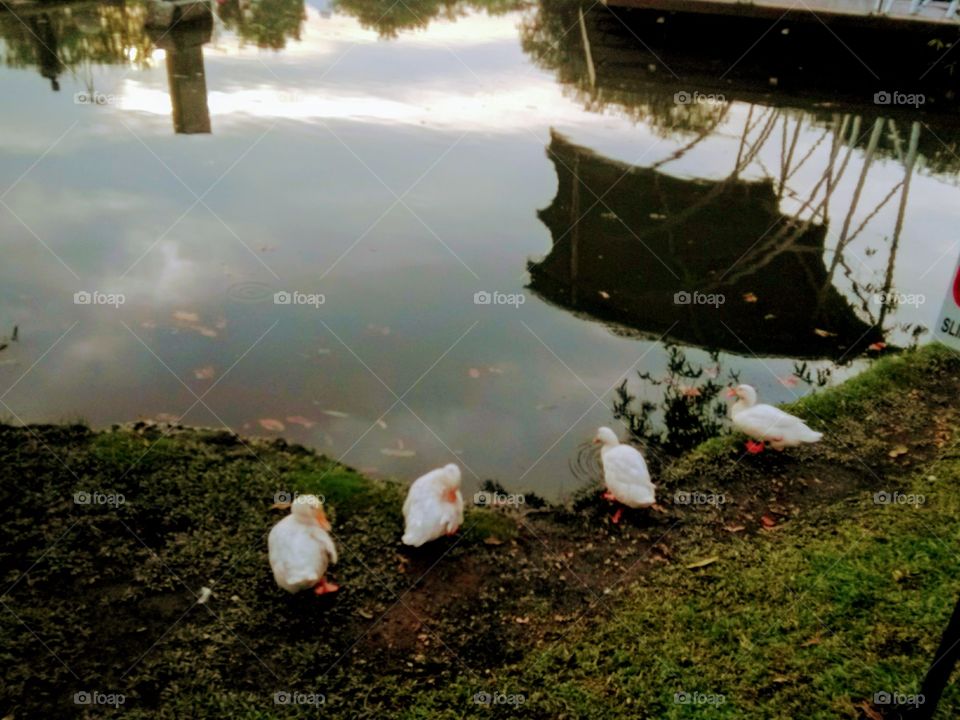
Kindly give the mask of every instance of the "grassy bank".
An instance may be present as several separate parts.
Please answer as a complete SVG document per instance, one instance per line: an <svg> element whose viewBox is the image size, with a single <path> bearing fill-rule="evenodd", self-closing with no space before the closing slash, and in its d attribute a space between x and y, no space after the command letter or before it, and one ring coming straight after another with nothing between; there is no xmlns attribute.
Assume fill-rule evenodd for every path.
<svg viewBox="0 0 960 720"><path fill-rule="evenodd" d="M960 507L960 452L955 434L960 361L944 348L927 349L879 361L872 370L838 388L801 401L792 409L827 434L821 445L781 454L744 455L738 438L715 439L684 457L660 479L665 514L629 511L619 526L609 524L609 509L591 489L570 506L520 513L470 510L462 534L413 552L399 545L403 485L371 480L299 447L242 439L227 433L140 425L101 433L79 426L0 427L0 556L5 587L0 617L3 714L19 717L121 714L127 717L488 717L492 714L537 718L576 717L865 717L876 692L914 694L960 589L957 518ZM277 494L299 491L325 495L342 557L332 576L344 589L333 597L289 596L274 585L266 558L266 533L281 516L269 509ZM74 692L124 694L123 708L76 706ZM324 706L276 704L275 692L324 697ZM722 496L721 504L682 504L675 492ZM942 704L944 719L960 713L960 694L951 688ZM876 503L878 491L897 498L911 502ZM199 604L203 586L213 593Z"/></svg>

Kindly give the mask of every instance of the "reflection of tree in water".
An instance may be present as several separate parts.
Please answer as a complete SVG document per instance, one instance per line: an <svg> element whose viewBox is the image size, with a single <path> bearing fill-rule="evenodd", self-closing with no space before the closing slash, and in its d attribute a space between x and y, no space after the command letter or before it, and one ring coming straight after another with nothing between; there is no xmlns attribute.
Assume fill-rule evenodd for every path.
<svg viewBox="0 0 960 720"><path fill-rule="evenodd" d="M728 104L721 102L680 104L675 100L673 91L667 92L655 86L646 90L630 87L620 88L617 83L605 84L601 91L597 86L595 68L623 68L637 62L635 52L625 37L613 42L609 35L603 37L611 42L602 46L591 44L589 51L583 41L588 29L601 16L589 12L581 16L579 3L568 0L541 2L536 12L526 15L520 27L522 46L536 64L556 73L564 91L587 109L596 112L616 112L636 122L644 121L663 136L686 132L699 133L712 131L726 116ZM642 73L668 72L661 66L642 67ZM604 62L595 65L591 53L602 53ZM591 38L599 34L594 31L590 32Z"/></svg>
<svg viewBox="0 0 960 720"><path fill-rule="evenodd" d="M2 55L4 65L17 68L36 66L43 76L50 79L55 89L59 89L56 79L63 71L75 72L79 66L97 64L133 64L142 68L148 64L152 45L144 30L145 8L140 5L108 5L85 4L51 9L21 9L0 13L0 36L3 40Z"/></svg>
<svg viewBox="0 0 960 720"><path fill-rule="evenodd" d="M235 32L242 41L253 43L258 47L279 50L284 48L288 39L297 41L301 39L302 27L306 14L303 0L226 0L218 5L218 16L227 28Z"/></svg>
<svg viewBox="0 0 960 720"><path fill-rule="evenodd" d="M497 15L523 8L527 5L526 0L404 0L400 2L393 0L334 0L334 8L357 18L363 27L376 30L382 38L396 38L402 30L425 29L434 19L453 20L462 16L469 10L483 10L492 15Z"/></svg>

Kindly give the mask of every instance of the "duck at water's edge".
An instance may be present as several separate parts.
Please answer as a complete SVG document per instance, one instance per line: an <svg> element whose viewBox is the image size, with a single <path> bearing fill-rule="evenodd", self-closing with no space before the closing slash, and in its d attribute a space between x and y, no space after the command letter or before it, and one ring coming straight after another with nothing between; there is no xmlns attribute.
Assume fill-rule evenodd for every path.
<svg viewBox="0 0 960 720"><path fill-rule="evenodd" d="M629 445L621 444L616 434L609 427L599 427L593 443L601 444L601 459L606 490L603 498L618 502L630 508L651 508L658 511L663 511L656 503L655 486L651 481L645 460L639 450ZM619 507L612 517L612 522L618 523L623 510Z"/></svg>
<svg viewBox="0 0 960 720"><path fill-rule="evenodd" d="M463 522L463 500L461 492L461 472L457 465L452 463L427 473L416 480L411 486L403 507L405 530L402 540L404 544L417 547L445 535L454 535Z"/></svg>
<svg viewBox="0 0 960 720"><path fill-rule="evenodd" d="M759 442L748 441L746 450L752 454L762 452L765 442L769 442L772 448L781 452L785 447L793 447L806 443L814 443L822 439L822 433L812 430L800 419L768 404L757 404L757 391L750 385L742 384L728 390L728 396L738 398L730 408L730 417L734 427Z"/></svg>
<svg viewBox="0 0 960 720"><path fill-rule="evenodd" d="M283 589L293 593L312 587L317 595L338 591L339 586L326 580L325 576L328 566L336 564L338 557L333 540L328 533L331 528L319 498L314 495L302 495L295 498L291 506L291 513L272 528L268 537L268 548L269 558L276 582Z"/></svg>

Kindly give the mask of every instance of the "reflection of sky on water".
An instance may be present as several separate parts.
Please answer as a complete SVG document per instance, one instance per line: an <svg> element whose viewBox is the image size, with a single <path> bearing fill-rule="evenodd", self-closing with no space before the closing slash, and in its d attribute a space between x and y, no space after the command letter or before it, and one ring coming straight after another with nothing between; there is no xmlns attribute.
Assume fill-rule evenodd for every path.
<svg viewBox="0 0 960 720"><path fill-rule="evenodd" d="M652 129L614 115L588 113L521 52L515 33L519 16L472 15L384 42L351 19L309 9L302 40L279 52L257 50L221 30L203 51L213 135L173 136L166 74L159 52L151 69L94 67L95 90L119 97L116 107L74 106L71 95L88 87L84 78L65 78L57 95L31 70L0 70L6 97L0 141L0 187L10 186L61 134L65 137L3 198L21 221L0 206L7 258L2 271L0 333L19 322L22 339L2 356L0 384L10 386L69 328L69 332L3 400L29 422L81 416L96 425L186 411L208 387L239 361L183 422L258 433L260 417L284 420L287 436L344 457L351 464L408 477L456 452L475 474L552 492L573 487L567 466L577 444L609 419L609 397L596 402L631 368L663 372L663 350L648 340L623 338L528 295L522 308L474 306L475 291L523 292L526 261L549 251L551 236L536 215L556 193L556 175L544 152L551 125L604 155L645 166L664 158L690 138L660 139ZM902 292L929 292L948 283L957 188L921 171L915 178L893 285ZM721 178L730 172L747 108L736 104L718 131L664 171L680 177ZM850 249L854 277L882 273L897 206L891 202ZM244 281L326 294L320 310L237 302L230 290ZM772 400L788 400L793 392L776 379L790 374L790 360L725 358ZM883 159L874 164L860 207L873 207L902 176L902 165ZM860 168L856 153L831 207L828 255ZM81 288L125 293L128 303L117 310L73 305L72 294ZM789 183L803 193L822 171L823 146ZM937 299L918 309L899 308L896 320L928 323L940 305ZM755 180L777 164L774 141L742 176ZM820 130L805 129L800 146L813 144ZM851 280L838 273L835 284L846 293ZM316 424L309 428L285 419L300 416ZM209 366L214 380L195 377Z"/></svg>

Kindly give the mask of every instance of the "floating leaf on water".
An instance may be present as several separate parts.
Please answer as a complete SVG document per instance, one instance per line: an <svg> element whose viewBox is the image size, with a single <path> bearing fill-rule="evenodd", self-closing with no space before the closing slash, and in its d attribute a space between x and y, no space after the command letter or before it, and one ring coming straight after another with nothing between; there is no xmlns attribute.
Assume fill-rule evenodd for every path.
<svg viewBox="0 0 960 720"><path fill-rule="evenodd" d="M686 569L696 569L708 566L718 561L720 556L713 555L708 557L686 565Z"/></svg>
<svg viewBox="0 0 960 720"><path fill-rule="evenodd" d="M215 371L213 367L208 365L194 370L194 375L196 379L201 380L209 380L213 378L215 374Z"/></svg>
<svg viewBox="0 0 960 720"><path fill-rule="evenodd" d="M794 376L787 376L778 378L779 382L786 387L795 387L798 383L798 379Z"/></svg>
<svg viewBox="0 0 960 720"><path fill-rule="evenodd" d="M296 415L294 416L287 416L286 421L291 424L299 425L305 428L310 428L314 426L315 422L303 416Z"/></svg>
<svg viewBox="0 0 960 720"><path fill-rule="evenodd" d="M205 337L216 338L218 335L217 331L211 328L200 325L190 328L195 330Z"/></svg>
<svg viewBox="0 0 960 720"><path fill-rule="evenodd" d="M487 368L487 371L493 374L502 374L505 372L503 368L496 366L491 366Z"/></svg>
<svg viewBox="0 0 960 720"><path fill-rule="evenodd" d="M382 429L387 429L387 423L381 419L377 419L376 424Z"/></svg>
<svg viewBox="0 0 960 720"><path fill-rule="evenodd" d="M825 330L819 328L815 328L814 333L819 336L824 338L835 337L838 335L835 333Z"/></svg>
<svg viewBox="0 0 960 720"><path fill-rule="evenodd" d="M177 311L173 313L173 319L179 322L190 323L198 323L200 319L199 315L197 313L185 311Z"/></svg>
<svg viewBox="0 0 960 720"><path fill-rule="evenodd" d="M392 457L404 458L416 456L416 452L412 450L400 448L383 448L379 451L384 455Z"/></svg>
<svg viewBox="0 0 960 720"><path fill-rule="evenodd" d="M273 432L282 432L285 428L285 424L278 420L270 418L263 418L258 420L259 425L264 429Z"/></svg>
<svg viewBox="0 0 960 720"><path fill-rule="evenodd" d="M474 379L480 378L481 374L480 370L476 368L470 368L468 372L469 376Z"/></svg>
<svg viewBox="0 0 960 720"><path fill-rule="evenodd" d="M341 411L327 409L322 411L327 416L338 418L345 418L349 417L349 414Z"/></svg>

